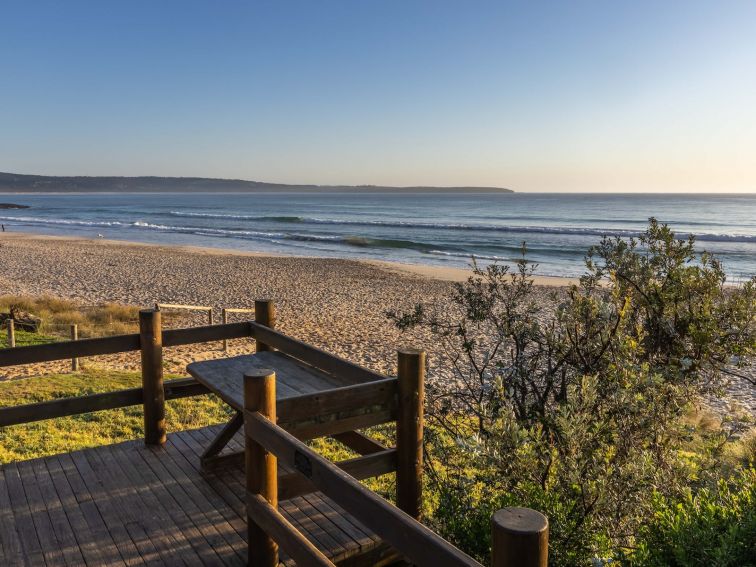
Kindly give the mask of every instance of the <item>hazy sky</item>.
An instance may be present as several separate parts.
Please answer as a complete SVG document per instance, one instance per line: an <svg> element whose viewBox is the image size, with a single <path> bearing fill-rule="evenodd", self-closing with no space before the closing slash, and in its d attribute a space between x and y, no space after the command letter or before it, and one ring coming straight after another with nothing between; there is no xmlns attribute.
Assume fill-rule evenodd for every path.
<svg viewBox="0 0 756 567"><path fill-rule="evenodd" d="M0 170L26 173L212 176L294 183L424 185L497 185L524 191L756 191L756 1L490 1L340 0L201 2L154 0L37 2L0 0Z"/></svg>

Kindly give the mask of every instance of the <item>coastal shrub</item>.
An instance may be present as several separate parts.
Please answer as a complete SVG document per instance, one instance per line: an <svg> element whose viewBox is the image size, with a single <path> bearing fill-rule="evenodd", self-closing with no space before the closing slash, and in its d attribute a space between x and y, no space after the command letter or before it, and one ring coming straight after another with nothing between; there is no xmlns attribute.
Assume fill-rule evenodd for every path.
<svg viewBox="0 0 756 567"><path fill-rule="evenodd" d="M641 528L638 538L636 552L626 560L630 565L647 567L687 567L700 566L723 567L744 567L756 565L756 469L743 469L730 483L722 479L712 488L704 488L695 493L690 488L684 491L681 498L675 500L655 492L653 518Z"/></svg>
<svg viewBox="0 0 756 567"><path fill-rule="evenodd" d="M638 238L605 238L587 253L585 275L565 293L553 292L547 297L533 285L535 267L522 258L514 268L498 264L474 268L470 279L454 286L448 305L439 306L420 304L405 312L388 312L388 317L403 331L419 326L429 330L443 350L455 379L429 385L427 401L430 428L443 433L428 436L429 478L437 502L433 520L444 535L483 559L487 556L484 515L506 502L538 508L551 517L550 554L553 565L586 565L596 558L616 556L619 550L633 547L636 536L655 507L654 493L671 498L690 487L714 483L725 443L738 430L739 424L694 428L684 419L699 396L721 392L723 377L753 357L755 345L756 287L753 280L738 288L727 288L724 269L714 256L696 253L693 238L677 239L670 228L653 220Z"/></svg>
<svg viewBox="0 0 756 567"><path fill-rule="evenodd" d="M516 490L511 490L503 484L497 470L463 451L438 451L436 443L450 443L450 438L442 442L437 436L446 436L431 425L427 433L432 437L431 444L436 450L431 452L429 477L431 481L426 499L431 500L430 513L426 520L433 528L453 543L485 565L490 562L491 532L491 518L498 509L509 506L522 506L538 510L546 514L549 520L551 537L549 551L552 562L561 565L580 565L582 560L593 553L595 549L603 549L605 545L600 533L592 529L592 523L570 513L574 506L573 499L557 491L546 489L536 482L524 481L519 483ZM445 457L466 458L466 462L440 462L439 453ZM554 537L553 534L569 534L569 537Z"/></svg>

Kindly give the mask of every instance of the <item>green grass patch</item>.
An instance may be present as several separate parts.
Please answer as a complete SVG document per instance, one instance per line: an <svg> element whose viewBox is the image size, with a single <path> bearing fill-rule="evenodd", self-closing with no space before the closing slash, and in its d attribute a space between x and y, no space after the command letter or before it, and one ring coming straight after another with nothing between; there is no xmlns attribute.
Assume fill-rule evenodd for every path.
<svg viewBox="0 0 756 567"><path fill-rule="evenodd" d="M329 437L324 437L311 440L306 442L312 449L331 461L336 462L353 458L359 455L339 442ZM395 473L389 473L376 478L367 479L361 482L371 490L392 501L396 499ZM372 427L362 432L387 447L395 447L396 429L394 422Z"/></svg>
<svg viewBox="0 0 756 567"><path fill-rule="evenodd" d="M119 409L102 411L14 426L0 428L0 463L28 459L140 438L144 436L143 421L143 409L141 405ZM0 407L15 406L68 397L74 397L141 386L141 375L136 372L121 372L88 366L79 373L55 374L0 383ZM196 397L167 401L167 428L169 432L202 427L227 421L233 412L228 406L211 394ZM167 380L179 376L166 376Z"/></svg>
<svg viewBox="0 0 756 567"><path fill-rule="evenodd" d="M29 332L21 330L15 330L15 341L17 347L51 343L60 340L60 339L50 335ZM7 329L3 329L0 332L0 348L6 348L9 346L8 342Z"/></svg>

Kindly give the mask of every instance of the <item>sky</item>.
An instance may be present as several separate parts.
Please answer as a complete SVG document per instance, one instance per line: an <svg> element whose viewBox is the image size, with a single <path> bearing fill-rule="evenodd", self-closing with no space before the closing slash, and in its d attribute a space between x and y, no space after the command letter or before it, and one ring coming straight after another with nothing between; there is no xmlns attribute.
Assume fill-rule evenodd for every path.
<svg viewBox="0 0 756 567"><path fill-rule="evenodd" d="M517 191L613 191L756 192L756 4L753 0L545 1L288 0L203 2L159 0L37 2L0 0L0 171L56 175L151 175L237 178L288 183L475 186L509 187Z"/></svg>

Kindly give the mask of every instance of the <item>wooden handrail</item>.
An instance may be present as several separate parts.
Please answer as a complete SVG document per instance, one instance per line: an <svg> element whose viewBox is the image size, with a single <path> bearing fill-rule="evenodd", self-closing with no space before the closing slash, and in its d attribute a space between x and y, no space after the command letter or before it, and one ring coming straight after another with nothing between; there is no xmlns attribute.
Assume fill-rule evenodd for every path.
<svg viewBox="0 0 756 567"><path fill-rule="evenodd" d="M359 481L387 474L395 471L397 462L396 449L386 449L378 453L374 453L333 463ZM287 500L301 494L306 494L317 490L309 479L297 472L279 474L279 500Z"/></svg>
<svg viewBox="0 0 756 567"><path fill-rule="evenodd" d="M140 333L131 334L66 341L37 345L0 349L0 367L47 362L82 357L116 354L141 350ZM248 321L222 325L212 325L179 329L163 330L162 334L164 347L169 347L227 339L249 337L251 333Z"/></svg>
<svg viewBox="0 0 756 567"><path fill-rule="evenodd" d="M221 315L222 319L221 321L224 325L228 323L228 313L254 313L256 309L252 308L221 308ZM228 353L228 339L223 339L223 351Z"/></svg>
<svg viewBox="0 0 756 567"><path fill-rule="evenodd" d="M328 418L334 414L352 410L368 408L372 406L395 406L398 386L397 378L386 378L378 381L347 386L295 396L277 401L277 412L281 417L278 423L296 422L302 420L321 418Z"/></svg>
<svg viewBox="0 0 756 567"><path fill-rule="evenodd" d="M357 431L352 431L333 435L331 437L361 455L368 455L384 451L388 448L376 440Z"/></svg>
<svg viewBox="0 0 756 567"><path fill-rule="evenodd" d="M177 304L155 303L155 310L160 311L163 309L186 310L195 311L203 311L207 313L208 319L208 324L211 325L213 324L213 307L209 306L187 305L181 304Z"/></svg>
<svg viewBox="0 0 756 567"><path fill-rule="evenodd" d="M362 485L356 480L258 412L245 411L245 435L308 478L313 485L340 505L361 522L419 566L437 567L482 566L478 562L408 515ZM256 495L248 493L248 497Z"/></svg>
<svg viewBox="0 0 756 567"><path fill-rule="evenodd" d="M75 357L84 357L135 351L140 350L140 337L138 333L123 335L86 339L4 349L0 349L0 367L71 359Z"/></svg>
<svg viewBox="0 0 756 567"><path fill-rule="evenodd" d="M387 379L385 375L369 370L340 357L288 336L255 322L249 322L251 334L254 338L291 356L336 376L345 377L358 382L371 382Z"/></svg>
<svg viewBox="0 0 756 567"><path fill-rule="evenodd" d="M361 400L367 404L373 394L373 408L387 402L387 397L395 396L395 379L373 372L259 324L245 321L234 323L162 331L162 347L169 347L227 339L248 337L256 334L273 347L327 371L369 383L352 390L353 385L335 391L341 396L351 393L358 397L351 400L354 405ZM140 351L142 337L137 333L4 349L0 349L0 367ZM76 397L0 409L0 426L25 423L91 411L117 408L142 403L141 388ZM302 428L296 435L302 438L323 434L337 434L361 427L365 427L394 419L397 412L393 403L384 410L369 412L342 422L339 430L330 430L327 424L313 423ZM306 417L300 409L338 407L337 398L305 395L287 402L281 412L286 415ZM199 394L198 385L193 383L194 391ZM166 391L166 398L171 400L171 395Z"/></svg>
<svg viewBox="0 0 756 567"><path fill-rule="evenodd" d="M27 423L97 411L119 408L143 404L143 391L141 387L132 388L83 396L63 398L30 404L0 408L0 426L7 426ZM181 378L164 382L166 400L176 399L209 393L206 387L198 383L192 378Z"/></svg>
<svg viewBox="0 0 756 567"><path fill-rule="evenodd" d="M163 347L170 347L235 338L253 337L296 358L334 375L348 377L359 382L370 382L386 380L387 376L369 370L339 357L278 332L257 323L244 321L242 322L177 329L162 330ZM58 342L46 344L0 349L0 367L28 364L137 351L141 349L140 334L129 334Z"/></svg>
<svg viewBox="0 0 756 567"><path fill-rule="evenodd" d="M317 567L335 567L333 563L305 537L274 507L264 498L258 494L247 493L247 506L257 525L282 545L290 557L295 561L297 565Z"/></svg>
<svg viewBox="0 0 756 567"><path fill-rule="evenodd" d="M254 313L256 309L252 308L224 308L221 310L227 313Z"/></svg>
<svg viewBox="0 0 756 567"><path fill-rule="evenodd" d="M330 435L335 435L394 421L398 413L397 394L397 380L392 378L374 382L358 384L284 399L277 402L277 413L281 416L279 424L299 439L303 440Z"/></svg>
<svg viewBox="0 0 756 567"><path fill-rule="evenodd" d="M249 337L251 332L249 326L249 322L238 322L234 323L210 325L186 328L165 330L163 332L163 347L170 347L229 339Z"/></svg>
<svg viewBox="0 0 756 567"><path fill-rule="evenodd" d="M169 309L191 310L198 311L212 311L213 308L211 306L189 305L179 304L159 303L155 303L156 310Z"/></svg>

